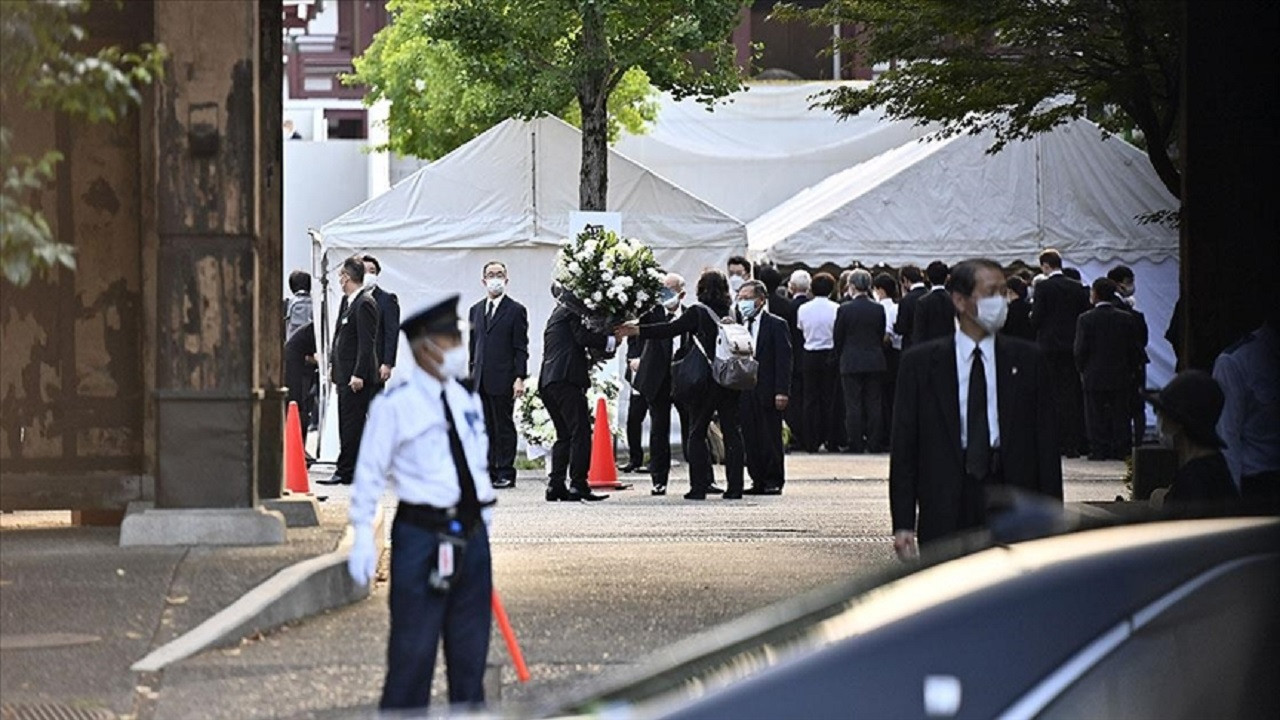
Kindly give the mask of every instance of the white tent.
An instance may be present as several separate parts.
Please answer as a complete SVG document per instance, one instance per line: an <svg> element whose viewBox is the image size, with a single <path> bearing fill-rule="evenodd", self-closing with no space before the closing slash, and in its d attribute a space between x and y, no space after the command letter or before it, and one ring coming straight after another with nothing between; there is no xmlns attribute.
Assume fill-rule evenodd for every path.
<svg viewBox="0 0 1280 720"><path fill-rule="evenodd" d="M659 99L660 110L652 128L642 136L625 135L619 139L616 149L737 218L748 222L801 190L833 174L926 134L928 128L915 126L912 122L884 120L882 111L869 110L843 121L830 111L811 107L817 93L842 85L857 86L867 82L808 82L777 85L758 84L717 101L712 112L703 104L690 99L676 101L664 93Z"/></svg>
<svg viewBox="0 0 1280 720"><path fill-rule="evenodd" d="M379 285L398 295L402 311L412 308L433 292L461 292L460 314L483 296L482 265L491 260L504 261L510 273L509 295L529 308L530 372L536 375L541 356L542 332L554 302L549 293L555 254L569 232L569 214L579 208L580 132L557 118L547 117L531 121L506 120L375 197L323 225L315 241L315 273L325 281L327 306L336 309L340 295L336 279L341 260L356 252L374 254L383 266ZM704 266L723 266L729 256L746 253L746 226L625 157L610 150L608 211L621 213L622 234L648 243L665 269L682 273L691 284ZM327 346L335 311L331 310L320 345ZM402 338L399 365L407 368L408 352ZM325 455L334 448L326 431Z"/></svg>
<svg viewBox="0 0 1280 720"><path fill-rule="evenodd" d="M1178 231L1158 223L1142 224L1137 217L1155 211L1177 209L1178 201L1164 188L1143 152L1115 137L1104 139L1098 126L1082 119L1028 140L1011 144L995 155L986 153L993 140L987 135L929 139L907 144L825 179L748 224L751 253L783 265L861 264L925 264L938 258L949 262L981 255L1006 264L1019 259L1033 265L1040 251L1049 246L1060 250L1068 264L1078 267L1087 283L1121 262L1130 266L1136 274L1138 305L1146 315L1150 333L1149 384L1162 385L1174 374L1174 352L1163 338L1178 291Z"/></svg>

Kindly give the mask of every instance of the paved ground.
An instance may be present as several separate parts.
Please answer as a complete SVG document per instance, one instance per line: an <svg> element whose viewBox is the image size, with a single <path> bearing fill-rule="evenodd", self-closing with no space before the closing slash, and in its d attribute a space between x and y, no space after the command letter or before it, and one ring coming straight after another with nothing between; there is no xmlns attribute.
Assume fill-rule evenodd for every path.
<svg viewBox="0 0 1280 720"><path fill-rule="evenodd" d="M490 661L501 667L501 711L516 717L606 673L624 673L647 653L750 611L836 581L894 563L887 536L887 460L882 456L793 456L788 459L791 480L784 496L739 501L687 502L677 495L650 497L645 480L599 504L545 504L536 473L525 473L515 490L502 492L493 535L495 578L533 676L527 685L518 684L501 639L495 631ZM171 718L369 717L381 686L387 623L385 583L379 585L369 600L310 619L228 650L213 650L183 661L144 681L149 688L138 708L142 717ZM1068 501L1110 500L1123 492L1121 463L1065 462ZM167 628L139 626L135 645L120 644L116 657L96 659L91 665L106 668L92 684L112 684L111 698L127 697L138 679L118 670L142 655ZM2 688L8 702L32 695L51 650L5 652ZM77 631L101 633L128 618L126 609L87 612ZM154 603L164 603L164 568L174 550L149 560L131 549L140 564L154 566ZM316 487L332 496L322 505L330 517L345 509L346 488ZM4 587L4 632L9 633L9 586ZM12 658L29 664L26 671L10 671ZM65 649L67 661L90 650ZM7 560L0 572L10 578Z"/></svg>

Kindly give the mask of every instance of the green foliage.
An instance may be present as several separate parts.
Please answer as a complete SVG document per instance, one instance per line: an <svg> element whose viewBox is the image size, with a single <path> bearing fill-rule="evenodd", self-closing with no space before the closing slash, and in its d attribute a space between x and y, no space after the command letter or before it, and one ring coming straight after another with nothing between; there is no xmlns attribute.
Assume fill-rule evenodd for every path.
<svg viewBox="0 0 1280 720"><path fill-rule="evenodd" d="M782 4L774 12L780 18L804 18L825 26L836 22L870 29L845 42L843 51L857 53L872 63L889 62L892 68L867 89L841 88L828 93L820 104L847 116L871 107L883 107L889 117L940 123L947 135L993 131L996 139L991 151L996 152L1009 142L1045 132L1069 120L1088 116L1109 132L1140 130L1153 167L1171 193L1180 197L1180 171L1174 159L1179 114L1181 39L1185 0L1034 0L835 0L810 11Z"/></svg>
<svg viewBox="0 0 1280 720"><path fill-rule="evenodd" d="M0 105L7 109L20 105L31 110L50 110L94 122L116 122L142 100L137 88L162 76L165 48L143 44L136 53L109 46L89 55L74 48L86 39L85 31L74 19L88 10L88 0L1 0L0 11ZM0 266L7 280L22 287L36 274L59 266L75 268L74 246L56 241L35 200L53 179L62 155L51 149L37 158L16 155L11 151L12 131L0 124Z"/></svg>
<svg viewBox="0 0 1280 720"><path fill-rule="evenodd" d="M368 103L387 98L392 103L389 148L399 153L436 158L506 118L557 114L581 126L582 112L609 112L605 132L614 137L620 128L638 132L657 115L652 88L669 91L677 97L695 97L709 102L741 87L732 44L727 42L745 0L392 0L387 4L394 21L380 32L347 81L369 85ZM593 122L583 132L595 132Z"/></svg>

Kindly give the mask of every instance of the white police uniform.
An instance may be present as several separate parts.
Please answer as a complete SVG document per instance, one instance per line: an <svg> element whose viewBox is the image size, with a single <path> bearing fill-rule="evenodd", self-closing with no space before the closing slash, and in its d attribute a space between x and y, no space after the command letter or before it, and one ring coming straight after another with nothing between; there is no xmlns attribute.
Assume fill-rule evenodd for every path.
<svg viewBox="0 0 1280 720"><path fill-rule="evenodd" d="M388 478L392 478L399 501L392 528L390 607L391 623L387 658L388 668L379 708L386 710L427 708L438 646L443 637L448 670L450 703L478 706L484 703L483 679L491 628L492 569L488 533L495 493L487 472L488 445L480 400L455 379L439 380L414 363L408 380L373 399L360 446L349 513L358 544L372 540L374 518ZM401 326L411 338L425 318L432 320L437 328L457 328L456 294L411 315ZM367 582L372 566L370 548L352 546L350 568L357 582ZM467 518L461 483L467 479L474 487L479 513ZM450 432L450 415L469 473L459 473ZM442 584L447 562L442 545L452 558L453 574Z"/></svg>

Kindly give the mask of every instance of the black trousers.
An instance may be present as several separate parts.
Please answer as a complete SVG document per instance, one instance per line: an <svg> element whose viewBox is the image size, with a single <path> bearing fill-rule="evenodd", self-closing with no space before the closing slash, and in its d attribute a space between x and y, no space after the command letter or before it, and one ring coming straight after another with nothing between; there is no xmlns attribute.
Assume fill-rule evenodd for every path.
<svg viewBox="0 0 1280 720"><path fill-rule="evenodd" d="M753 486L764 488L782 488L785 483L784 452L782 437L783 413L771 402L764 404L753 393L742 392L740 402L740 418L745 454L745 464Z"/></svg>
<svg viewBox="0 0 1280 720"><path fill-rule="evenodd" d="M359 393L353 392L347 384L337 384L340 451L336 463L334 477L345 483L352 483L361 440L367 417L368 408L374 395L380 390L380 386L366 384Z"/></svg>
<svg viewBox="0 0 1280 720"><path fill-rule="evenodd" d="M883 372L847 374L841 376L843 391L845 415L844 421L850 450L857 453L868 451L881 453L880 438L883 434L882 421L882 404Z"/></svg>
<svg viewBox="0 0 1280 720"><path fill-rule="evenodd" d="M834 360L835 356L832 350L805 351L802 373L805 388L804 405L804 449L809 452L816 452L825 442L828 451L835 451L839 446L834 440L833 402L835 397L837 372Z"/></svg>
<svg viewBox="0 0 1280 720"><path fill-rule="evenodd" d="M791 438L789 448L805 448L805 399L806 395L803 377L803 355L793 355L793 359L795 371L793 372L788 406L784 414L784 419L790 431Z"/></svg>
<svg viewBox="0 0 1280 720"><path fill-rule="evenodd" d="M877 440L879 447L886 450L891 447L890 436L892 425L897 374L901 351L886 347L885 352L887 367L882 379L882 431L880 436Z"/></svg>
<svg viewBox="0 0 1280 720"><path fill-rule="evenodd" d="M511 390L503 394L495 394L481 393L486 429L489 441L488 456L489 475L491 481L506 480L514 480L516 476L515 462L517 439L513 415L515 399Z"/></svg>
<svg viewBox="0 0 1280 720"><path fill-rule="evenodd" d="M1123 459L1131 448L1129 443L1132 439L1132 405L1126 389L1087 391L1084 398L1089 445L1089 457L1104 459Z"/></svg>
<svg viewBox="0 0 1280 720"><path fill-rule="evenodd" d="M587 479L591 450L591 423L584 389L567 382L555 382L542 387L539 391L556 431L556 439L552 447L549 484L554 487L564 487L567 478L571 486L580 489L588 488Z"/></svg>
<svg viewBox="0 0 1280 720"><path fill-rule="evenodd" d="M428 706L438 648L443 638L449 703L479 706L485 701L483 682L491 631L492 568L489 541L483 522L469 537L461 558L455 557L455 580L447 594L440 594L430 589L429 576L436 563L439 541L437 532L405 522L397 515L392 528L390 607L390 629L387 654L387 671L379 709L420 709Z"/></svg>
<svg viewBox="0 0 1280 720"><path fill-rule="evenodd" d="M626 429L629 457L629 465L634 466L640 466L644 464L643 426L644 419L649 409L648 402L642 394L632 392L629 397L630 400L626 422Z"/></svg>
<svg viewBox="0 0 1280 720"><path fill-rule="evenodd" d="M742 492L744 480L744 462L743 443L739 414L739 392L713 384L704 401L691 410L691 425L687 442L686 453L690 468L690 482L692 492L704 492L713 482L712 458L708 441L708 429L713 418L718 418L725 448L726 493Z"/></svg>
<svg viewBox="0 0 1280 720"><path fill-rule="evenodd" d="M653 485L664 485L668 483L671 464L671 449L670 438L672 401L671 394L671 382L668 376L653 397L646 400L650 422L650 474ZM680 420L682 454L687 460L689 455L688 444L690 426L689 415L686 408L681 405L674 405Z"/></svg>
<svg viewBox="0 0 1280 720"><path fill-rule="evenodd" d="M1083 423L1081 379L1071 354L1045 354L1053 390L1056 412L1058 417L1059 441L1059 449L1062 455L1075 456L1080 454L1083 439L1080 432Z"/></svg>

